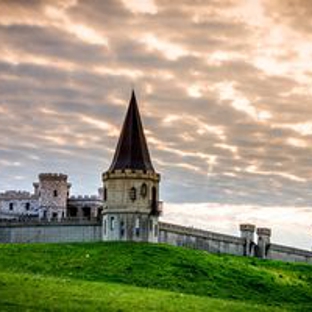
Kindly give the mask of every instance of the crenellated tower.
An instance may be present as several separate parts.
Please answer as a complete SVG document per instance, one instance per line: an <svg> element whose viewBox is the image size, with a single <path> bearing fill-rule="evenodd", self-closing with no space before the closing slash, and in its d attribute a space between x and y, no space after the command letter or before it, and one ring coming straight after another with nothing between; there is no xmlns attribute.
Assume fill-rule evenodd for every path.
<svg viewBox="0 0 312 312"><path fill-rule="evenodd" d="M158 220L161 210L161 205L159 201L159 188L160 176L154 169L150 157L134 91L133 92L112 163L108 171L103 173L103 181L104 185L103 190L104 205L103 214L103 240L108 241L133 241L158 242Z"/></svg>
<svg viewBox="0 0 312 312"><path fill-rule="evenodd" d="M64 174L46 173L41 173L39 176L39 183L34 183L35 193L39 200L39 216L41 219L52 220L60 220L66 217L67 206L67 202L69 194L69 190L71 186L67 181L68 177Z"/></svg>

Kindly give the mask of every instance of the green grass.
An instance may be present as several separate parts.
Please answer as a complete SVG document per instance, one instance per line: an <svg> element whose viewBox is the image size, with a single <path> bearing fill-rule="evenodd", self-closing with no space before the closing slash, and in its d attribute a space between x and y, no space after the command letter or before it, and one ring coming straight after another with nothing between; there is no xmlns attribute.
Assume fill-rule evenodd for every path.
<svg viewBox="0 0 312 312"><path fill-rule="evenodd" d="M88 244L46 244L0 245L0 311L78 311L85 310L94 311L98 310L109 311L200 311L283 311L287 310L312 311L312 266L304 264L293 264L224 255L213 255L206 252L155 244L117 243L90 243Z"/></svg>

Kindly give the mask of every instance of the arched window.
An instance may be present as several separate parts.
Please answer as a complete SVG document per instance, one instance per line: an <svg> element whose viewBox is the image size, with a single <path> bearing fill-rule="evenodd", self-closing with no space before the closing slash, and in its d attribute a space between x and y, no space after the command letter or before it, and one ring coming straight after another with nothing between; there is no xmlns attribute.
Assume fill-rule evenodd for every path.
<svg viewBox="0 0 312 312"><path fill-rule="evenodd" d="M58 194L57 190L54 190L53 192L53 196L56 197L58 196Z"/></svg>
<svg viewBox="0 0 312 312"><path fill-rule="evenodd" d="M141 195L144 199L147 195L147 187L146 183L143 183L141 187Z"/></svg>
<svg viewBox="0 0 312 312"><path fill-rule="evenodd" d="M136 196L136 191L135 187L132 187L130 190L130 191L129 195L131 200L133 201L137 200L136 199L137 194Z"/></svg>
<svg viewBox="0 0 312 312"><path fill-rule="evenodd" d="M30 203L26 203L25 206L26 211L29 211L30 209Z"/></svg>

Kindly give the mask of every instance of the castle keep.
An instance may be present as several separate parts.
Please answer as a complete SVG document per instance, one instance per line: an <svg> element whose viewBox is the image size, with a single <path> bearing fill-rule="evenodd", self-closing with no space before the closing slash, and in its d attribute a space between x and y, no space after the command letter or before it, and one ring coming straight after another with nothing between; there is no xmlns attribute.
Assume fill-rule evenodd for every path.
<svg viewBox="0 0 312 312"><path fill-rule="evenodd" d="M148 148L136 99L133 91L111 166L102 174L103 188L99 188L98 195L71 197L70 192L71 185L66 174L43 173L39 175L39 182L34 183L34 193L19 191L6 191L0 195L0 243L108 241L125 241L158 242L204 250L214 253L225 253L243 256L271 259L312 263L312 252L271 243L271 230L267 228L257 228L251 224L240 224L240 236L227 235L168 223L159 220L162 210L162 204L159 200L159 190L160 176L153 167ZM257 242L254 235L257 234Z"/></svg>

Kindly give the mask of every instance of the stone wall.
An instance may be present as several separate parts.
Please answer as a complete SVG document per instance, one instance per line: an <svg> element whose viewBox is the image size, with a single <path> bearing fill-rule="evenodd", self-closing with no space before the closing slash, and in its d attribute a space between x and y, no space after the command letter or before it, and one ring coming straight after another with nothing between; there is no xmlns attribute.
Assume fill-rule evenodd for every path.
<svg viewBox="0 0 312 312"><path fill-rule="evenodd" d="M38 215L39 202L37 197L27 192L19 191L9 191L0 194L0 218L8 219L13 218L25 216L34 216Z"/></svg>
<svg viewBox="0 0 312 312"><path fill-rule="evenodd" d="M188 227L161 222L159 222L159 243L165 243L176 246L182 246L197 249L205 250L212 253L223 253L237 255L244 255L244 239L234 236L226 235L203 230Z"/></svg>
<svg viewBox="0 0 312 312"><path fill-rule="evenodd" d="M94 242L103 240L103 229L101 223L91 222L84 222L80 224L75 223L57 222L46 223L40 222L35 224L15 223L0 223L0 243L25 243L80 242ZM246 239L242 237L231 236L189 227L171 224L163 222L159 222L159 242L177 246L181 246L190 248L204 250L213 253L222 253L242 256L246 255ZM266 257L268 259L292 262L304 262L312 264L312 252L291 247L284 246L276 244L269 244Z"/></svg>
<svg viewBox="0 0 312 312"><path fill-rule="evenodd" d="M271 244L268 253L267 259L278 260L286 261L291 262L304 262L311 263L312 265L312 252L291 247L275 244Z"/></svg>
<svg viewBox="0 0 312 312"><path fill-rule="evenodd" d="M37 224L22 224L0 225L0 243L48 243L71 242L93 242L102 240L101 225L95 223L73 224L66 224L50 223L48 224L41 223Z"/></svg>

